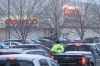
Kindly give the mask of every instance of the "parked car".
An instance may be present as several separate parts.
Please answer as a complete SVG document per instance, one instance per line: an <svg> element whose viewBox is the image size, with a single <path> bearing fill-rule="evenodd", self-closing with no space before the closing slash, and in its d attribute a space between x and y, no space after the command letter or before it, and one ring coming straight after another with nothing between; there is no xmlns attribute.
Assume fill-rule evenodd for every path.
<svg viewBox="0 0 100 66"><path fill-rule="evenodd" d="M33 49L38 49L45 50L50 53L50 54L52 57L54 53L50 50L51 49L43 45L39 44L24 44L22 45L18 45L11 47L14 48L20 48Z"/></svg>
<svg viewBox="0 0 100 66"><path fill-rule="evenodd" d="M10 41L12 42L8 41L10 42L2 42L9 47L9 48L13 46L20 45L22 45L22 43L18 42L14 42Z"/></svg>
<svg viewBox="0 0 100 66"><path fill-rule="evenodd" d="M0 66L59 66L59 64L54 60L50 58L43 56L39 55L35 55L23 54L13 54L9 55L4 55L0 56Z"/></svg>
<svg viewBox="0 0 100 66"><path fill-rule="evenodd" d="M53 43L54 42L49 39L42 38L38 38L36 39L31 39L32 41L38 44L40 44L44 45L48 47L51 47Z"/></svg>
<svg viewBox="0 0 100 66"><path fill-rule="evenodd" d="M0 55L11 54L32 54L41 55L52 58L53 56L50 55L46 50L36 49L28 49L16 48L11 48L13 49L1 50L0 51Z"/></svg>
<svg viewBox="0 0 100 66"><path fill-rule="evenodd" d="M94 56L91 52L83 51L68 51L64 53L69 54L81 54L85 56L86 58L87 60L88 58L87 62L88 60L88 64L86 65L92 66L96 66L96 61Z"/></svg>
<svg viewBox="0 0 100 66"><path fill-rule="evenodd" d="M77 52L73 52L72 51L70 52L69 50L68 52L65 53L55 53L54 59L60 64L60 66L95 66L95 60L93 59L93 56L91 56L91 54L89 52L85 52L85 51L84 52L79 51L79 52L77 51ZM88 55L89 54L89 55ZM89 56L90 55L90 56Z"/></svg>
<svg viewBox="0 0 100 66"><path fill-rule="evenodd" d="M67 44L65 47L65 52L70 51L84 51L91 52L94 56L96 64L96 66L98 66L100 62L100 51L97 46L96 44L90 43L75 43L71 44Z"/></svg>
<svg viewBox="0 0 100 66"><path fill-rule="evenodd" d="M83 41L83 42L88 43L100 43L100 37L88 37L90 38L85 38Z"/></svg>

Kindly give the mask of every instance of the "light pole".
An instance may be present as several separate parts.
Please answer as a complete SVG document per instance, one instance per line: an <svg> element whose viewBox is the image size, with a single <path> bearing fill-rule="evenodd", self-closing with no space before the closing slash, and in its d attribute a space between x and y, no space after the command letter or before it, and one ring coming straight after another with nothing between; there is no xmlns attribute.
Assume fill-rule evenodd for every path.
<svg viewBox="0 0 100 66"><path fill-rule="evenodd" d="M10 0L8 0L8 18L9 22L8 29L8 39L10 39Z"/></svg>

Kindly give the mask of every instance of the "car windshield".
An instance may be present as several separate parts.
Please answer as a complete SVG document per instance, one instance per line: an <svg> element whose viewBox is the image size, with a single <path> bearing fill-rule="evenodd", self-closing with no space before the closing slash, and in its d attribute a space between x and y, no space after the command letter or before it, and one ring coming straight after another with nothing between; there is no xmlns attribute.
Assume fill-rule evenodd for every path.
<svg viewBox="0 0 100 66"><path fill-rule="evenodd" d="M0 60L0 66L34 66L34 65L31 61L23 60L10 61L8 61Z"/></svg>
<svg viewBox="0 0 100 66"><path fill-rule="evenodd" d="M91 51L91 46L82 45L82 46L69 45L68 44L65 48L65 52L68 51Z"/></svg>

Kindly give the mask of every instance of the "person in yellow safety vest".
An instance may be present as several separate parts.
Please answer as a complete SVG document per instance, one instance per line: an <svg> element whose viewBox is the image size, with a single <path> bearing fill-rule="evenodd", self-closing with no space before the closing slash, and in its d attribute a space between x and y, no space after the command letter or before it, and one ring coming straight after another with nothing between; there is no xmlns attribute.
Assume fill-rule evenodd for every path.
<svg viewBox="0 0 100 66"><path fill-rule="evenodd" d="M52 52L61 53L65 52L64 51L64 46L59 42L61 41L56 41L56 43L51 49Z"/></svg>

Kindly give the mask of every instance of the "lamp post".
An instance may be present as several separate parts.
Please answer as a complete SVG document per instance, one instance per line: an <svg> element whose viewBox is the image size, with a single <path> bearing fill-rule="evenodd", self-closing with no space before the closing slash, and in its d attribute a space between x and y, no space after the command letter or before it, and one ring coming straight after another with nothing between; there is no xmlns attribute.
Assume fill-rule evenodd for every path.
<svg viewBox="0 0 100 66"><path fill-rule="evenodd" d="M9 26L8 31L8 39L10 39L10 0L8 0L8 17L9 23L8 28Z"/></svg>

